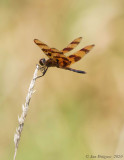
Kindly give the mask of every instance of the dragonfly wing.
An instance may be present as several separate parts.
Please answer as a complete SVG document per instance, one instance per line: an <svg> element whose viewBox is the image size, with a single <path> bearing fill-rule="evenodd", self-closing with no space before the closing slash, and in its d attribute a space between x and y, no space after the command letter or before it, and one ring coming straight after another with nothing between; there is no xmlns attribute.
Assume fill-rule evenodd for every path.
<svg viewBox="0 0 124 160"><path fill-rule="evenodd" d="M78 51L74 54L67 57L68 59L71 63L72 64L78 61L90 51L95 45L90 45L88 46L87 46Z"/></svg>
<svg viewBox="0 0 124 160"><path fill-rule="evenodd" d="M59 55L60 54L64 54L55 48L50 48L49 46L37 39L34 39L34 41L46 55L50 58L54 58L54 57Z"/></svg>
<svg viewBox="0 0 124 160"><path fill-rule="evenodd" d="M68 46L64 48L61 52L65 53L64 54L70 51L76 47L80 42L82 39L82 37L80 37L76 39L71 42Z"/></svg>
<svg viewBox="0 0 124 160"><path fill-rule="evenodd" d="M37 39L34 39L34 41L40 48L50 59L51 55L51 51L49 46L48 46L44 43Z"/></svg>

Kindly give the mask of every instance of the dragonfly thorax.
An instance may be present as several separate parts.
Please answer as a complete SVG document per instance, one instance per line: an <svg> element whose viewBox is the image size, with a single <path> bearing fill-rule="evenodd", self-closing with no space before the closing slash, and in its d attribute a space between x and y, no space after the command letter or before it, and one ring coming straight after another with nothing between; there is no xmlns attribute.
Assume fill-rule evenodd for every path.
<svg viewBox="0 0 124 160"><path fill-rule="evenodd" d="M57 62L50 58L50 59L47 60L45 64L46 64L47 67L58 67L58 66Z"/></svg>

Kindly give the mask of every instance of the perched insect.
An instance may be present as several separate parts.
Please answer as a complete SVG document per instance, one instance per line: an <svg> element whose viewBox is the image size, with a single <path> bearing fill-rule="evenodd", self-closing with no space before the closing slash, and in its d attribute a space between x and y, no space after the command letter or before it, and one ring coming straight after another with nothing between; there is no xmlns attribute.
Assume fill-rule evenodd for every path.
<svg viewBox="0 0 124 160"><path fill-rule="evenodd" d="M87 72L83 71L70 68L70 65L78 61L91 50L94 46L95 45L90 45L85 47L80 50L69 56L65 56L64 54L70 51L76 47L80 42L82 38L83 37L80 37L76 39L71 42L67 47L60 51L59 50L55 48L51 48L49 47L45 44L37 39L34 39L34 41L48 57L50 59L46 60L44 58L40 59L40 61L39 62L42 67L41 68L42 72L43 70L43 75L44 75L49 67L55 67L64 69L79 73L85 74Z"/></svg>

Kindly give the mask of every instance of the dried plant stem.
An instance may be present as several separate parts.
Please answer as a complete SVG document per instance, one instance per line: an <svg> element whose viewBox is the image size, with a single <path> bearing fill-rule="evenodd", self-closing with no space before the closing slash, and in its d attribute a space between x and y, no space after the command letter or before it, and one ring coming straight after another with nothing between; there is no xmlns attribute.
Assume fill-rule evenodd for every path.
<svg viewBox="0 0 124 160"><path fill-rule="evenodd" d="M30 101L33 93L36 91L33 90L35 83L35 82L37 78L37 75L39 68L40 70L39 65L37 65L34 73L33 78L31 81L28 91L27 98L26 96L26 101L24 105L22 105L22 113L20 117L18 115L18 120L19 124L18 129L17 127L16 132L14 136L15 150L14 156L13 160L15 160L17 152L20 139L24 124L25 119L27 115L28 110Z"/></svg>

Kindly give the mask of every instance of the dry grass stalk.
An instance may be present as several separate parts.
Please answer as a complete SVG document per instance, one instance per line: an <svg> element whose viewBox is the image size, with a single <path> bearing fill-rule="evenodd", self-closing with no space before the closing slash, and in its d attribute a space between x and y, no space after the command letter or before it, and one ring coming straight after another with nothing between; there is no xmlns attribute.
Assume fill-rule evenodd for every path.
<svg viewBox="0 0 124 160"><path fill-rule="evenodd" d="M15 160L17 152L20 139L24 124L25 118L26 118L29 107L29 105L32 95L35 91L33 90L35 83L35 82L37 78L37 75L39 68L40 70L39 65L37 65L34 73L33 78L31 81L28 91L28 93L26 97L26 101L25 104L22 105L22 113L20 117L18 115L18 119L19 125L17 129L16 127L16 132L14 136L15 150L14 156L13 160Z"/></svg>

